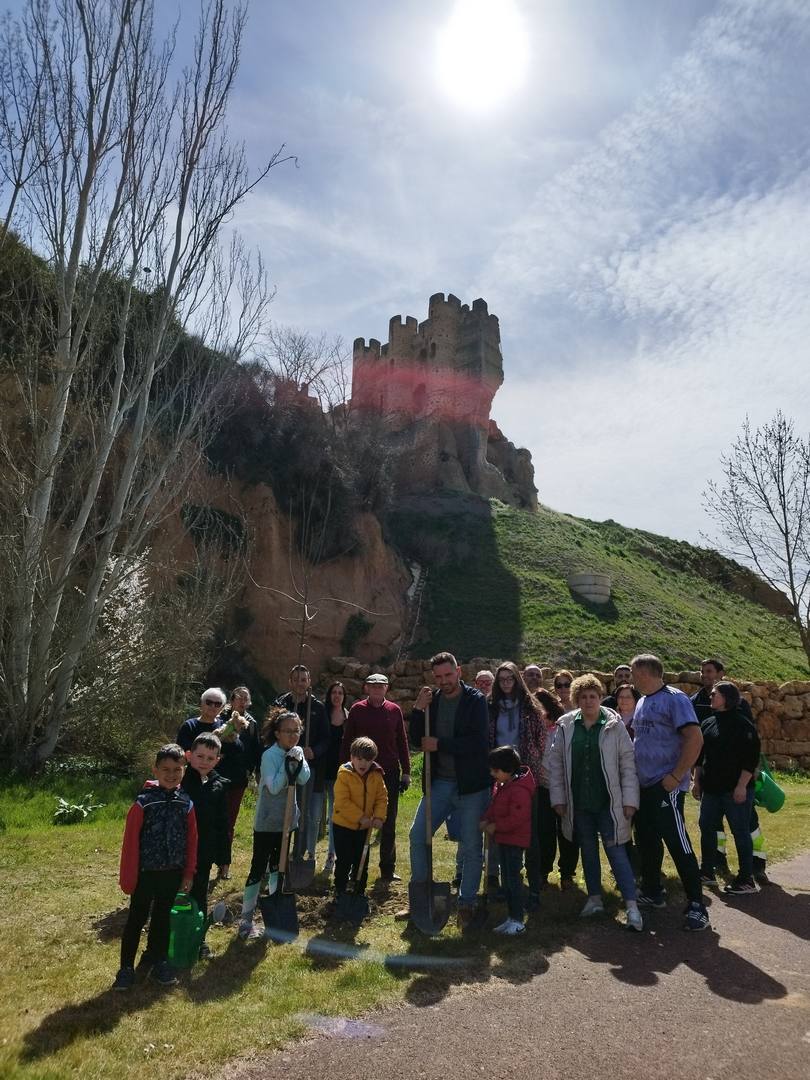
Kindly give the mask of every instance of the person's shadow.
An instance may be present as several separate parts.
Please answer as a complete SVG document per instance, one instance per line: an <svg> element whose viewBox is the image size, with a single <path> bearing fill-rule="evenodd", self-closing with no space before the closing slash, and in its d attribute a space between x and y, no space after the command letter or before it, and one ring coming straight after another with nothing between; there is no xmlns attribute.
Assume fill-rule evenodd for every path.
<svg viewBox="0 0 810 1080"><path fill-rule="evenodd" d="M147 981L143 986L126 994L108 988L83 1002L67 1005L45 1016L37 1028L27 1032L23 1040L22 1059L28 1061L51 1055L69 1045L75 1040L89 1035L104 1034L113 1030L122 1018L133 1013L150 1009L157 998L165 994L165 989Z"/></svg>
<svg viewBox="0 0 810 1080"><path fill-rule="evenodd" d="M788 892L776 883L772 882L760 890L757 895L750 895L739 899L739 907L744 913L765 924L783 929L803 940L810 940L810 892ZM735 898L728 898L729 905Z"/></svg>
<svg viewBox="0 0 810 1080"><path fill-rule="evenodd" d="M196 977L186 979L181 974L181 983L190 1001L200 1004L228 997L238 991L251 977L254 970L265 957L271 941L263 937L255 941L244 942L234 935L225 950L204 963Z"/></svg>

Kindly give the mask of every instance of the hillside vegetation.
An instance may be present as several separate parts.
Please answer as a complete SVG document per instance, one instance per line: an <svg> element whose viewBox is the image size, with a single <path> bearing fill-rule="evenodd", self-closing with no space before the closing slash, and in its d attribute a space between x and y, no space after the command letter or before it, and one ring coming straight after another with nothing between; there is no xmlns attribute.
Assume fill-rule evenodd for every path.
<svg viewBox="0 0 810 1080"><path fill-rule="evenodd" d="M645 649L660 654L668 669L694 669L704 656L717 653L735 676L781 680L807 676L807 666L796 629L786 620L750 597L773 601L749 572L713 552L608 522L596 524L541 507L535 515L513 509L493 500L488 509L465 500L440 499L398 508L388 519L389 535L405 554L429 567L419 631L412 653L425 656L441 648L450 648L463 657L514 657L518 660L605 670ZM600 607L575 598L566 583L569 572L590 571L612 575L612 601Z"/></svg>

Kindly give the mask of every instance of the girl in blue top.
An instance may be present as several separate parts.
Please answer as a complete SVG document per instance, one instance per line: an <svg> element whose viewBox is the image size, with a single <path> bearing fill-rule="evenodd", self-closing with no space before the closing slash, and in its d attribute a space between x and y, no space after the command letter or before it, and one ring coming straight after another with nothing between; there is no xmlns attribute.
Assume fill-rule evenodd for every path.
<svg viewBox="0 0 810 1080"><path fill-rule="evenodd" d="M250 937L253 929L253 918L262 881L266 873L277 869L280 857L288 783L286 760L290 759L301 766L296 778L296 786L304 786L309 778L310 770L301 747L297 745L302 729L301 721L297 714L281 709L272 709L262 731L262 741L268 745L261 759L259 790L254 823L252 860L245 887L239 929L239 937ZM299 811L296 798L291 829L295 829L298 823Z"/></svg>

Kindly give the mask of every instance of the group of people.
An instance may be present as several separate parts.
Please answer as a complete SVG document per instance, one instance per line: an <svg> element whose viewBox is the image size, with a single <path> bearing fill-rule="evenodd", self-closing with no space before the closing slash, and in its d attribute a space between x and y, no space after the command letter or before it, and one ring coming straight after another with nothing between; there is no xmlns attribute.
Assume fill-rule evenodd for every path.
<svg viewBox="0 0 810 1080"><path fill-rule="evenodd" d="M400 795L409 788L411 747L430 757L430 799L421 798L409 834L411 883L426 883L429 876L428 821L431 835L444 825L458 845L455 880L459 926L463 932L482 925L481 878L506 902L507 917L494 931L510 937L525 932L525 910L538 910L557 857L561 888L573 888L580 858L587 892L582 917L603 914L600 839L625 905L627 928L643 931L643 911L667 906L660 873L666 845L686 893L683 929L696 932L710 926L702 887L717 884L717 872L725 867L725 819L737 845L738 871L723 892L744 896L767 882L762 841L753 800L761 747L748 704L714 657L703 662L700 691L692 698L664 682L661 660L645 653L616 668L610 696L596 675L558 671L547 690L540 666L503 662L495 672L479 671L473 686L464 683L455 656L441 651L430 660L435 686L420 689L407 723L399 705L388 699L388 676L375 672L364 681L365 696L348 708L345 687L337 680L328 687L323 704L313 695L309 669L299 663L290 670L289 692L277 700L259 731L247 687L239 686L228 697L216 687L201 696L200 709L157 754L153 774L127 814L119 883L131 899L115 987L126 990L135 983L135 960L141 931L149 918L148 944L140 962L162 986L177 981L168 959L170 909L178 891L189 892L205 911L213 865L222 879L229 879L234 828L250 777L259 779L251 862L243 894L239 936L254 936L254 913L264 883L279 870L283 838L292 836L292 856L313 860L325 810L328 824L324 874L334 874L334 894L365 891L368 873L366 854L372 830L379 830L380 880L386 884L401 880L397 874L396 823ZM684 800L689 788L700 803L701 861L692 848L684 817Z"/></svg>

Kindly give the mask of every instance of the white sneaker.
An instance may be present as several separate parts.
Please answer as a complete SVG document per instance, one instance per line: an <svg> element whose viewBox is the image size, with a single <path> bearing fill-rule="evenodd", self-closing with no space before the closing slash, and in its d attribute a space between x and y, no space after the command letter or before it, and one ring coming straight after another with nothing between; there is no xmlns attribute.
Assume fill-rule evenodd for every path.
<svg viewBox="0 0 810 1080"><path fill-rule="evenodd" d="M641 932L644 928L642 916L638 908L636 907L626 910L625 921L626 928Z"/></svg>
<svg viewBox="0 0 810 1080"><path fill-rule="evenodd" d="M604 914L604 905L601 897L597 896L589 896L580 914L580 917L586 918Z"/></svg>
<svg viewBox="0 0 810 1080"><path fill-rule="evenodd" d="M502 931L504 935L511 936L515 936L525 932L525 927L524 923L513 920L509 920L507 923L506 928Z"/></svg>
<svg viewBox="0 0 810 1080"><path fill-rule="evenodd" d="M493 928L493 932L497 933L502 934L508 933L508 928L513 920L507 918L505 921Z"/></svg>

